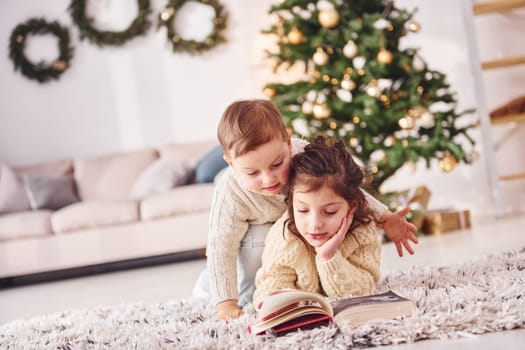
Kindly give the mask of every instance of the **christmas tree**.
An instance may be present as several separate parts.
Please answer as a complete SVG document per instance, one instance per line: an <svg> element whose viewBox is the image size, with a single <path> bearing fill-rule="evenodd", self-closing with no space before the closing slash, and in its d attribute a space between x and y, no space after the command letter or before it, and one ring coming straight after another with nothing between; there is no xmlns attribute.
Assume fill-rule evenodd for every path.
<svg viewBox="0 0 525 350"><path fill-rule="evenodd" d="M293 82L271 82L265 85L264 92L278 106L289 129L295 136L312 137L322 134L342 139L352 150L372 179L372 187L379 191L381 185L406 163L424 159L429 168L435 160L443 171L452 171L458 162L471 163L475 157L474 141L468 134L468 130L476 126L471 123L461 123L458 119L474 110L457 111L457 100L443 73L431 69L415 48L400 48L400 40L409 34L418 32L422 27L413 17L416 12L398 8L393 1L370 0L332 1L282 0L268 11L276 20L262 33L275 36L275 48L265 51L277 71L302 65L305 73Z"/></svg>

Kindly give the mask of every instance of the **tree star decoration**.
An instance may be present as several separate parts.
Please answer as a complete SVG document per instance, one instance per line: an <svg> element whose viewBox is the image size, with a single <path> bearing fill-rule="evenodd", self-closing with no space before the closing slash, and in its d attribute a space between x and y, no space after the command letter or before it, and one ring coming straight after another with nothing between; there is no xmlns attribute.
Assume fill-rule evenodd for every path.
<svg viewBox="0 0 525 350"><path fill-rule="evenodd" d="M73 52L73 47L70 46L70 40L68 28L61 26L57 21L49 22L42 18L32 18L24 23L17 25L12 32L10 37L9 52L9 56L13 62L15 71L20 70L22 74L31 79L36 80L40 83L48 82L51 79L58 79L63 72L69 67ZM26 42L29 34L35 34L39 35L52 34L58 38L59 54L55 61L49 64L42 62L36 64L28 60L24 52L26 46Z"/></svg>

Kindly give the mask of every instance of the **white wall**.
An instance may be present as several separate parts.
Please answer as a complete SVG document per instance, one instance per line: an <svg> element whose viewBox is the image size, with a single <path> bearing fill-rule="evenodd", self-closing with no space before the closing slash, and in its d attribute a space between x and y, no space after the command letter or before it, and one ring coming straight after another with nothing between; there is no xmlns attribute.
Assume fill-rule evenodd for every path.
<svg viewBox="0 0 525 350"><path fill-rule="evenodd" d="M276 0L221 0L229 14L227 42L204 54L196 56L172 53L163 34L155 29L156 15L165 3L158 0L152 0L154 24L146 36L134 39L123 47L97 47L86 41L79 41L78 34L66 10L69 0L44 1L13 0L0 2L0 31L5 42L0 47L0 162L11 164L25 164L69 157L89 156L171 142L214 138L216 125L224 108L235 99L262 97L261 87L270 77L269 69L256 65L259 31L268 25L267 11ZM422 25L422 31L404 38L403 45L419 47L430 66L447 74L449 81L458 94L461 108L475 107L472 78L460 2L456 0L432 1L397 0L398 6L419 8L416 18ZM49 20L57 19L69 27L75 52L70 69L58 80L42 85L29 80L14 71L8 56L8 37L16 25L33 16L41 16ZM483 153L480 158L473 166L461 165L451 174L442 173L435 163L429 170L422 164L402 169L397 176L385 184L385 190L403 189L417 185L426 185L432 191L431 208L453 207L472 209L473 216L481 218L492 213ZM509 71L490 73L488 84L488 105L492 108L523 92L525 86L523 68L516 68ZM506 212L525 211L525 181L504 184L502 193ZM478 30L483 40L480 44L483 59L487 52L498 53L506 46L516 50L518 40L495 40L502 35L488 31L488 25L478 25ZM498 154L498 166L518 167L524 158L516 151L520 145L513 136L511 142L506 139ZM517 35L523 32L523 21L519 18L505 17L505 26ZM480 142L480 131L475 129L473 136ZM123 12L121 20L131 15Z"/></svg>

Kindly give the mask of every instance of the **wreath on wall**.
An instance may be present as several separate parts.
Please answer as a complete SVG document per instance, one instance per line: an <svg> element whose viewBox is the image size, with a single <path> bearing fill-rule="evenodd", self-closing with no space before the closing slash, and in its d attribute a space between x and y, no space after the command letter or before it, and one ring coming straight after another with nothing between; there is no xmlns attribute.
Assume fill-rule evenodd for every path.
<svg viewBox="0 0 525 350"><path fill-rule="evenodd" d="M138 8L138 15L131 23L127 29L123 31L107 31L99 30L93 26L94 19L86 15L86 6L87 0L72 0L68 9L72 17L73 22L80 29L80 39L86 38L93 43L100 47L106 45L120 46L129 40L137 36L145 34L152 24L147 17L151 12L149 0L137 0Z"/></svg>
<svg viewBox="0 0 525 350"><path fill-rule="evenodd" d="M205 51L209 50L226 41L226 40L222 33L226 27L227 21L227 16L221 3L216 0L197 0L197 2L210 6L214 9L215 15L213 22L213 30L204 41L188 40L184 39L176 32L174 24L177 11L189 0L169 0L164 10L158 15L158 29L165 26L167 34L167 38L171 43L174 52L184 52L192 54L199 54Z"/></svg>
<svg viewBox="0 0 525 350"><path fill-rule="evenodd" d="M15 71L20 70L22 74L31 79L36 80L40 83L44 83L52 79L58 79L63 72L69 67L73 54L73 49L70 45L69 31L66 27L62 27L57 21L49 22L41 18L31 18L24 23L17 25L12 32L10 37L9 52L9 58L13 61ZM27 59L24 52L28 34L36 34L41 35L52 34L58 38L59 57L49 65L43 61L36 64Z"/></svg>

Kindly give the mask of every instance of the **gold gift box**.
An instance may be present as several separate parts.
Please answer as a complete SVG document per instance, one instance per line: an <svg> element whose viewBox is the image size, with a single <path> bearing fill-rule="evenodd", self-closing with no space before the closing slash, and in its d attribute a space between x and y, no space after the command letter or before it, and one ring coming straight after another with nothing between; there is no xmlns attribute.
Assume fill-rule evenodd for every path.
<svg viewBox="0 0 525 350"><path fill-rule="evenodd" d="M448 209L444 210L428 211L424 214L423 231L428 234L439 234L471 227L470 214L470 210L461 210Z"/></svg>

